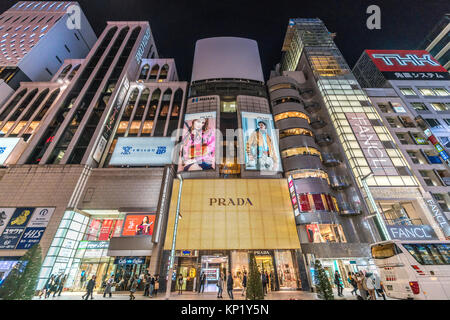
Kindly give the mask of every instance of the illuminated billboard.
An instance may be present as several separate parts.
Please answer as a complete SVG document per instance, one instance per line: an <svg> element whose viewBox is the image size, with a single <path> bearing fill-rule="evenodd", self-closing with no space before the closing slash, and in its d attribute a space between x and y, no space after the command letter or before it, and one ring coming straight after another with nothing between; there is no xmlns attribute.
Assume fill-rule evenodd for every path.
<svg viewBox="0 0 450 320"><path fill-rule="evenodd" d="M127 214L124 223L122 231L122 236L143 236L147 235L151 236L153 233L154 224L156 215L149 213L136 214Z"/></svg>
<svg viewBox="0 0 450 320"><path fill-rule="evenodd" d="M378 69L387 79L396 80L445 80L450 78L446 69L428 52L424 50L365 50L366 53Z"/></svg>
<svg viewBox="0 0 450 320"><path fill-rule="evenodd" d="M205 113L186 114L185 117L182 137L178 167L178 171L199 171L215 169L215 145L216 139L215 135L216 125L216 112L203 112Z"/></svg>
<svg viewBox="0 0 450 320"><path fill-rule="evenodd" d="M246 112L242 112L242 127L244 134L244 144L245 164L246 170L273 171L280 171L282 170L279 152L278 139L274 126L274 122L271 114L265 114Z"/></svg>

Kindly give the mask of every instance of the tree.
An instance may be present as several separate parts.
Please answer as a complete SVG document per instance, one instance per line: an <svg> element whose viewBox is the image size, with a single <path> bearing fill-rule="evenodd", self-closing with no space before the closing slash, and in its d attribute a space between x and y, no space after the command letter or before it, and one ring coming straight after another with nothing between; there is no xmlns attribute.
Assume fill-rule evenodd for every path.
<svg viewBox="0 0 450 320"><path fill-rule="evenodd" d="M314 265L316 278L316 282L315 284L317 289L318 297L325 300L334 300L334 297L331 285L327 276L319 260L316 260Z"/></svg>
<svg viewBox="0 0 450 320"><path fill-rule="evenodd" d="M260 300L264 299L264 297L260 272L259 272L255 257L253 253L250 253L249 270L247 285L246 298L250 300Z"/></svg>
<svg viewBox="0 0 450 320"><path fill-rule="evenodd" d="M41 249L39 244L36 244L28 250L24 256L20 258L0 288L0 298L7 300L31 300L34 295L38 277L42 262L42 256Z"/></svg>

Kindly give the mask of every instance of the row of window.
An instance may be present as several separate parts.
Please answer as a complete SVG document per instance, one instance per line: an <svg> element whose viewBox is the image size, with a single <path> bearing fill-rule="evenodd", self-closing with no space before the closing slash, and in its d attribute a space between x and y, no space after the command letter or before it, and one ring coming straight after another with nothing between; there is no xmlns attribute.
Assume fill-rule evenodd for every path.
<svg viewBox="0 0 450 320"><path fill-rule="evenodd" d="M310 124L310 120L308 116L304 113L296 111L288 111L290 112L286 112L275 115L274 118L275 122L277 122L283 119L292 118L297 118L306 119Z"/></svg>
<svg viewBox="0 0 450 320"><path fill-rule="evenodd" d="M160 66L156 63L150 70L150 66L146 63L142 68L139 76L139 80L143 80L158 81L166 80L168 78L169 66L168 64L164 64L161 68L161 70L160 71ZM158 78L158 74L159 72L159 76Z"/></svg>
<svg viewBox="0 0 450 320"><path fill-rule="evenodd" d="M286 172L286 176L287 176L291 175L293 179L297 179L316 178L320 178L329 181L329 179L328 175L325 171L318 169L297 169L299 170L294 170Z"/></svg>
<svg viewBox="0 0 450 320"><path fill-rule="evenodd" d="M445 88L443 87L439 87L419 88L421 87L417 88L417 89L422 96L450 96L450 92ZM411 87L403 87L398 89L400 90L400 91L403 95L408 96L416 96L418 95L415 90Z"/></svg>
<svg viewBox="0 0 450 320"><path fill-rule="evenodd" d="M429 104L433 110L438 111L446 111L450 110L450 103L433 102L429 103ZM425 103L421 102L411 102L411 107L417 111L426 111L430 110Z"/></svg>
<svg viewBox="0 0 450 320"><path fill-rule="evenodd" d="M310 155L319 156L321 159L321 154L316 148L310 147L294 147L296 148L291 148L281 151L281 156L282 158L286 158L298 155Z"/></svg>
<svg viewBox="0 0 450 320"><path fill-rule="evenodd" d="M301 128L289 128L291 129L287 129L281 130L279 131L279 135L280 139L285 137L302 135L313 136L313 135L312 131L307 129Z"/></svg>
<svg viewBox="0 0 450 320"><path fill-rule="evenodd" d="M32 10L38 10L36 9L42 10L46 8L47 12L51 9L56 5L57 5L54 9L55 11L59 9L60 7L64 5L64 2L55 1L47 2L40 2L36 3L35 1L30 1L32 2L19 2L15 4L11 7L11 9L15 8L18 9L23 8L23 10L29 9ZM63 10L67 8L71 3L69 2L60 10ZM46 6L49 5L48 7Z"/></svg>

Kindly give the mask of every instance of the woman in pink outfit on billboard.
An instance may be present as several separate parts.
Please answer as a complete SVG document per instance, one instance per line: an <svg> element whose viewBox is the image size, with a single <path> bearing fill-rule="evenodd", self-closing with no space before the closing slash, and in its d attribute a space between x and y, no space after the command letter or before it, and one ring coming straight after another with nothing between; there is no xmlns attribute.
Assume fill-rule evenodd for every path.
<svg viewBox="0 0 450 320"><path fill-rule="evenodd" d="M215 131L209 128L209 118L202 118L192 120L192 124L191 128L185 121L185 125L188 129L187 132L183 138L181 154L181 159L183 168L182 171L196 171L214 169L213 167L215 155Z"/></svg>

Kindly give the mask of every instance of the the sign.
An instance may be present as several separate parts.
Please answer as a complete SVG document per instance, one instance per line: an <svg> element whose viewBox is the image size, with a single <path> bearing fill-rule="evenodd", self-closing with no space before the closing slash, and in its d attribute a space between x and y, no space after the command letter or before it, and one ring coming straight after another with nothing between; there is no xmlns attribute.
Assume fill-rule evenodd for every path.
<svg viewBox="0 0 450 320"><path fill-rule="evenodd" d="M178 172L185 171L194 171L215 170L216 128L216 112L203 112L205 113L185 114L178 168Z"/></svg>
<svg viewBox="0 0 450 320"><path fill-rule="evenodd" d="M254 251L255 256L270 256L270 252L267 250L256 250L258 251Z"/></svg>
<svg viewBox="0 0 450 320"><path fill-rule="evenodd" d="M26 226L30 220L34 208L24 207L26 208L17 208L11 218L7 226L4 230L0 238L0 249L14 249L18 243L21 237L25 230Z"/></svg>
<svg viewBox="0 0 450 320"><path fill-rule="evenodd" d="M10 219L14 213L16 209L17 208L0 208L0 236L6 227Z"/></svg>
<svg viewBox="0 0 450 320"><path fill-rule="evenodd" d="M145 47L146 47L150 39L150 30L151 29L147 28L143 37L139 45L138 49L136 53L135 58L138 64L140 64L143 55L145 51Z"/></svg>
<svg viewBox="0 0 450 320"><path fill-rule="evenodd" d="M79 245L77 249L80 250L87 249L85 250L95 249L93 250L104 249L108 249L109 245L109 241L80 241Z"/></svg>
<svg viewBox="0 0 450 320"><path fill-rule="evenodd" d="M219 268L203 268L202 271L205 274L207 282L208 281L215 281L219 279Z"/></svg>
<svg viewBox="0 0 450 320"><path fill-rule="evenodd" d="M346 116L366 159L374 175L385 175L392 176L398 174L385 149L378 136L365 113L346 113Z"/></svg>
<svg viewBox="0 0 450 320"><path fill-rule="evenodd" d="M24 208L0 208L0 219L5 216L9 219L9 223L5 226L6 219L3 220L3 227L0 223L0 249L28 249L35 244L40 242L43 235L53 213L56 208L34 208L26 207Z"/></svg>
<svg viewBox="0 0 450 320"><path fill-rule="evenodd" d="M127 214L126 218L125 218L123 227L122 232L122 236L145 236L152 235L153 233L154 224L156 215L151 213L144 213L142 214Z"/></svg>
<svg viewBox="0 0 450 320"><path fill-rule="evenodd" d="M109 164L112 165L151 166L162 166L172 163L172 155L174 147L174 141L169 137L119 137L111 158Z"/></svg>
<svg viewBox="0 0 450 320"><path fill-rule="evenodd" d="M300 214L299 205L299 200L296 191L294 181L291 175L289 175L288 178L288 183L291 199L292 204L294 212L294 215L297 216Z"/></svg>
<svg viewBox="0 0 450 320"><path fill-rule="evenodd" d="M21 138L0 138L0 165L3 165L19 142Z"/></svg>
<svg viewBox="0 0 450 320"><path fill-rule="evenodd" d="M441 210L438 204L432 199L424 199L428 207L431 212L433 217L437 223L444 234L445 237L450 237L450 226L448 222L446 217L443 215Z"/></svg>
<svg viewBox="0 0 450 320"><path fill-rule="evenodd" d="M387 229L392 239L407 240L434 240L438 238L430 225L408 225L407 226L401 225L396 226L388 225Z"/></svg>
<svg viewBox="0 0 450 320"><path fill-rule="evenodd" d="M449 163L449 156L432 132L429 128L428 128L424 130L424 134L433 145L439 154L442 159L446 162Z"/></svg>
<svg viewBox="0 0 450 320"><path fill-rule="evenodd" d="M450 79L448 72L430 53L424 50L365 50L366 53L378 69L382 72L386 79L393 80L446 80Z"/></svg>
<svg viewBox="0 0 450 320"><path fill-rule="evenodd" d="M100 230L100 233L98 239L99 240L103 241L105 240L109 240L109 238L114 220L110 219L107 219L103 220Z"/></svg>
<svg viewBox="0 0 450 320"><path fill-rule="evenodd" d="M242 128L244 132L244 144L245 166L246 170L271 171L281 171L282 169L279 152L278 141L278 137L274 126L274 122L271 114L266 114L246 112L242 112Z"/></svg>
<svg viewBox="0 0 450 320"><path fill-rule="evenodd" d="M127 264L145 264L145 257L116 257L114 261L114 264L124 265Z"/></svg>

